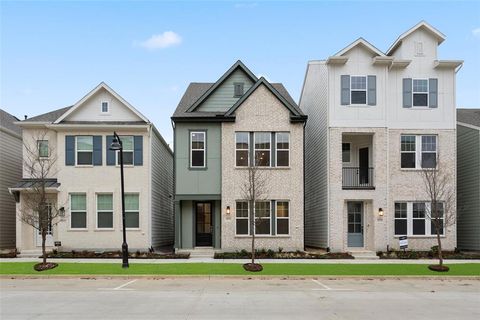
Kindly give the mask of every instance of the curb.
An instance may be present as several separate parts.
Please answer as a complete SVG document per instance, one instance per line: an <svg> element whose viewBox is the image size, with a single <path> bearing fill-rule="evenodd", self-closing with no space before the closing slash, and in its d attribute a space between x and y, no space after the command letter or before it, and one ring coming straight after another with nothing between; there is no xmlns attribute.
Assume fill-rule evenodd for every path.
<svg viewBox="0 0 480 320"><path fill-rule="evenodd" d="M473 280L480 281L480 276L466 276L456 275L448 276L440 275L436 276L414 275L408 275L404 276L398 275L384 275L380 276L376 275L369 276L369 275L362 276L354 275L294 275L0 275L0 279L26 280L29 279L75 279L86 280L109 279L149 279L153 280L176 279L223 279L264 280L278 279L283 280L303 280L318 279L341 280L349 279L358 280L404 280L408 279L425 280L438 280L442 281L449 280Z"/></svg>

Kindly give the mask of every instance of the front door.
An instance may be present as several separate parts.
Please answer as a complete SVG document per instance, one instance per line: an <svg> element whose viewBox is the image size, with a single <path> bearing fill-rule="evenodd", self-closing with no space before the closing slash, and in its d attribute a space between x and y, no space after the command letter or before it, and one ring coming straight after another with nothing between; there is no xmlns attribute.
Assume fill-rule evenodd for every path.
<svg viewBox="0 0 480 320"><path fill-rule="evenodd" d="M53 230L51 220L50 218L50 222L48 226L45 245L48 247L53 245ZM40 230L34 228L35 232L36 246L42 247L42 236ZM51 204L47 204L47 208L49 216L51 217L52 211L52 209Z"/></svg>
<svg viewBox="0 0 480 320"><path fill-rule="evenodd" d="M364 247L363 222L363 202L347 202L348 228L348 237L347 241L348 243L348 247Z"/></svg>
<svg viewBox="0 0 480 320"><path fill-rule="evenodd" d="M360 148L359 151L359 181L360 185L369 183L369 148L367 147L365 148Z"/></svg>
<svg viewBox="0 0 480 320"><path fill-rule="evenodd" d="M196 246L212 246L212 204L209 202L197 202L196 205Z"/></svg>

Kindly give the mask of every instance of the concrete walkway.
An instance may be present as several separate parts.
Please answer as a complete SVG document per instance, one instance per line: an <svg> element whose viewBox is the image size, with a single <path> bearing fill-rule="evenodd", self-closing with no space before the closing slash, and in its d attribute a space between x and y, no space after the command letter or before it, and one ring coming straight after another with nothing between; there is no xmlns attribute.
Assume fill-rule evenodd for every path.
<svg viewBox="0 0 480 320"><path fill-rule="evenodd" d="M262 263L288 263L311 264L429 264L436 263L437 259L417 259L419 260L391 259L365 260L356 259L256 259L257 262ZM129 263L145 263L156 264L179 263L242 263L251 262L247 259L224 259L202 258L192 258L190 259L129 259ZM121 263L121 259L48 259L49 261L56 262L85 263ZM1 258L0 262L39 262L42 260L38 258ZM480 260L455 260L444 260L444 264L473 263L480 263Z"/></svg>

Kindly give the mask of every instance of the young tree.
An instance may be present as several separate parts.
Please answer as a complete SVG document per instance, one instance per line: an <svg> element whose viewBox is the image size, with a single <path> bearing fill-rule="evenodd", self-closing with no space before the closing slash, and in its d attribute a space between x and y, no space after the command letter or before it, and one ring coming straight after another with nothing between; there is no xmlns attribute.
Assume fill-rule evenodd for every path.
<svg viewBox="0 0 480 320"><path fill-rule="evenodd" d="M19 211L19 219L24 223L31 226L38 231L41 236L42 242L42 263L36 266L37 270L41 270L56 266L56 264L51 265L47 264L46 243L47 234L51 231L53 226L57 224L61 215L58 204L49 197L48 188L51 182L51 178L56 176L56 154L54 146L48 143L47 135L47 131L40 131L30 137L25 138L23 143L24 149L23 158L24 174L28 175L30 182L28 189L22 194L21 203L21 207Z"/></svg>
<svg viewBox="0 0 480 320"><path fill-rule="evenodd" d="M248 204L250 215L249 221L251 233L251 263L243 266L249 271L260 271L263 269L261 265L255 263L255 249L256 229L261 227L267 219L262 219L261 215L256 213L256 207L259 201L263 201L267 200L268 190L267 171L260 168L259 166L261 159L255 161L255 165L249 165L245 171L246 177L244 184L242 186L242 191L243 199L248 201Z"/></svg>
<svg viewBox="0 0 480 320"><path fill-rule="evenodd" d="M424 184L424 191L430 204L430 207L426 206L426 215L431 221L431 230L434 231L436 236L438 249L438 256L439 264L435 265L429 266L430 269L438 271L448 271L448 267L443 265L442 244L442 236L445 230L449 227L455 225L456 221L456 210L455 205L456 201L455 196L455 179L452 171L447 168L441 166L437 159L436 163L438 164L438 168L425 168L420 171Z"/></svg>

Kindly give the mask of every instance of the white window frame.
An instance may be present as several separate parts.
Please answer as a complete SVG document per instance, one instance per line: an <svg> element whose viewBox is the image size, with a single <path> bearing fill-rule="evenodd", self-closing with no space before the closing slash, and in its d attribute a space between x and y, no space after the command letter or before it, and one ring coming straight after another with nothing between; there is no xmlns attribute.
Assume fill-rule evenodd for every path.
<svg viewBox="0 0 480 320"><path fill-rule="evenodd" d="M253 165L260 168L267 168L272 167L272 160L271 162L272 154L272 136L271 132L257 131L259 132L254 132L253 153L254 161ZM269 138L269 144L270 148L268 149L257 149L256 146L256 138L258 133L267 134L268 134ZM256 157L257 151L269 151L269 166L257 166L257 161Z"/></svg>
<svg viewBox="0 0 480 320"><path fill-rule="evenodd" d="M364 75L351 75L350 78L350 103L351 105L364 106L368 105L368 76ZM365 103L353 103L352 100L352 91L364 91L365 93ZM365 78L365 89L352 89L352 81L354 77L361 77Z"/></svg>
<svg viewBox="0 0 480 320"><path fill-rule="evenodd" d="M95 201L96 205L96 215L95 213L96 218L95 225L95 229L100 230L115 230L114 211L114 198L113 193L106 192L102 192L100 193L96 193ZM99 227L98 224L98 213L100 212L111 212L112 214L112 227L110 228ZM110 210L99 210L98 207L98 196L100 195L111 195L112 199L112 209Z"/></svg>
<svg viewBox="0 0 480 320"><path fill-rule="evenodd" d="M137 195L138 197L138 210L127 210L125 207L125 213L130 212L138 212L138 227L126 227L126 230L140 230L141 228L141 219L140 215L141 209L140 211L141 205L140 193L138 192L126 192L125 195Z"/></svg>
<svg viewBox="0 0 480 320"><path fill-rule="evenodd" d="M431 202L427 201L419 200L413 201L394 201L394 203L407 203L407 236L414 238L431 238L436 237L436 233L432 230L431 225L432 221L431 216ZM425 234L421 235L418 234L414 235L413 232L413 219L424 220L421 218L413 218L413 203L425 203ZM442 237L446 237L445 216L445 211L443 214L443 234L439 235ZM393 236L398 238L403 235L396 235L394 229ZM443 203L443 201L439 201L439 203Z"/></svg>
<svg viewBox="0 0 480 320"><path fill-rule="evenodd" d="M235 235L238 236L242 237L247 236L251 236L250 231L250 201L244 200L239 200L235 201ZM238 217L237 214L237 203L242 203L240 202L247 203L247 217ZM237 230L237 220L247 220L247 233L245 234L239 234Z"/></svg>
<svg viewBox="0 0 480 320"><path fill-rule="evenodd" d="M41 139L39 140L37 140L37 145L38 155L40 159L48 159L50 156L49 140ZM42 142L46 142L47 144L47 156L43 156L39 153L41 153L41 149L40 145Z"/></svg>
<svg viewBox="0 0 480 320"><path fill-rule="evenodd" d="M101 115L102 114L109 114L110 112L110 105L109 101L101 101L100 108ZM106 104L107 110L108 111L103 111L103 107L105 103Z"/></svg>
<svg viewBox="0 0 480 320"><path fill-rule="evenodd" d="M235 167L242 168L249 167L250 165L250 132L242 131L239 131L235 132ZM237 146L237 134L238 134L241 133L247 134L247 142L248 146L247 149L238 149ZM238 166L237 163L237 151L244 151L246 150L247 152L247 165L245 166Z"/></svg>
<svg viewBox="0 0 480 320"><path fill-rule="evenodd" d="M254 216L253 215L254 223L254 228L255 236L272 236L272 228L271 224L272 214L272 205L270 200L264 200L260 201L255 201L253 210ZM269 233L265 234L257 234L256 231L256 224L257 219L256 214L256 203L261 203L259 202L265 203L269 203L269 209L270 207L268 219L267 217L261 217L258 219L263 220L269 220Z"/></svg>
<svg viewBox="0 0 480 320"><path fill-rule="evenodd" d="M84 166L89 167L93 166L94 161L93 157L94 143L93 138L95 137L92 135L78 135L76 136L75 137L75 160L76 166ZM92 149L91 151L85 150L79 150L78 147L78 137L91 137L92 141ZM89 164L79 164L78 161L78 153L80 152L91 152L92 156L92 162Z"/></svg>
<svg viewBox="0 0 480 320"><path fill-rule="evenodd" d="M408 211L409 213L408 206L408 202L402 201L395 201L394 204L394 227L393 225L394 235L397 236L401 236L408 235L409 231L409 226ZM407 234L396 234L395 229L395 222L398 220L405 220L407 224ZM396 215L396 211L395 206L397 203L406 205L406 217L404 218L397 218Z"/></svg>
<svg viewBox="0 0 480 320"><path fill-rule="evenodd" d="M412 108L429 108L429 99L430 101L429 92L430 92L429 87L429 79L423 78L412 78L412 86L411 90L412 94L411 98L412 100ZM427 96L427 101L425 106L415 106L414 101L414 94L426 94ZM427 90L426 92L422 92L414 91L414 81L418 81L419 80L426 80L427 82Z"/></svg>
<svg viewBox="0 0 480 320"><path fill-rule="evenodd" d="M131 137L132 139L132 149L130 150L125 150L122 142L123 153L130 152L132 153L132 163L130 164L125 164L124 162L124 166L134 166L135 162L135 151L134 153L135 147L135 139L133 135L123 135L118 137L120 137L120 139L128 137ZM115 159L116 166L120 166L120 159L119 154L120 150L116 150L115 153L116 161Z"/></svg>
<svg viewBox="0 0 480 320"><path fill-rule="evenodd" d="M290 225L291 227L290 218L290 201L286 200L276 200L275 203L275 235L278 236L289 236L290 234ZM288 220L288 233L284 234L279 234L278 231L278 220ZM278 217L278 203L287 203L287 207L288 217Z"/></svg>
<svg viewBox="0 0 480 320"><path fill-rule="evenodd" d="M275 132L275 167L284 168L289 168L290 166L290 152L290 147L291 141L290 136L290 132L284 131L282 132ZM279 166L278 163L278 151L287 151L288 153L288 165L286 166ZM278 135L281 134L287 134L288 138L288 149L279 149L278 146Z"/></svg>
<svg viewBox="0 0 480 320"><path fill-rule="evenodd" d="M85 192L71 192L73 193L69 193L70 216L69 223L69 230L72 231L84 231L88 230L88 221L89 223L88 214L88 200L87 193ZM85 228L82 228L72 227L72 213L74 212L85 212ZM85 210L72 210L72 195L84 195L85 197Z"/></svg>
<svg viewBox="0 0 480 320"><path fill-rule="evenodd" d="M423 154L422 143L422 137L427 136L431 136L435 137L435 159L436 164L435 168L424 168L427 169L431 169L433 170L438 168L438 164L439 140L439 136L435 134L400 134L400 154L405 153L415 153L415 168L405 168L401 167L401 155L400 158L400 168L403 170L423 170L422 163ZM401 151L401 136L415 136L415 152L411 151ZM425 153L434 153L433 151L425 151Z"/></svg>
<svg viewBox="0 0 480 320"><path fill-rule="evenodd" d="M206 131L190 131L189 147L190 151L190 168L206 168L206 153L207 143L206 138L207 134ZM193 134L201 134L199 133L203 134L203 149L194 149L192 148L193 140L192 138ZM193 150L198 151L203 151L203 166L193 166Z"/></svg>

